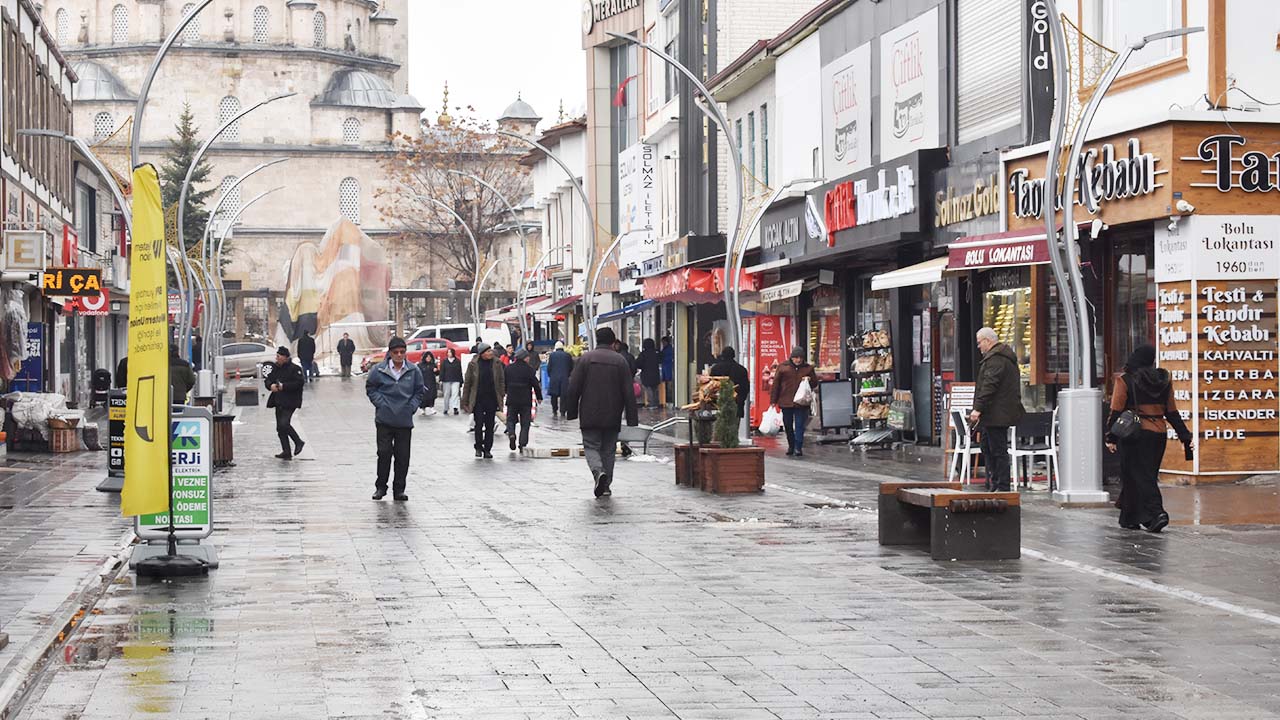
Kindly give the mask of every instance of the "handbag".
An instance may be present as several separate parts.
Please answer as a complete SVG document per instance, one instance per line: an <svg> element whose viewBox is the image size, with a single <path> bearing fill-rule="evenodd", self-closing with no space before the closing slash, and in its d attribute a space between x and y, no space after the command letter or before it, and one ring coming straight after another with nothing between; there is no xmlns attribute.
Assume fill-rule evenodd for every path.
<svg viewBox="0 0 1280 720"><path fill-rule="evenodd" d="M1110 428L1110 432L1113 437L1122 440L1133 438L1140 429L1141 418L1133 407L1128 407L1115 419ZM1131 393L1126 392L1128 405L1133 405L1133 397ZM1127 381L1121 380L1121 382L1126 382L1126 389L1128 389Z"/></svg>

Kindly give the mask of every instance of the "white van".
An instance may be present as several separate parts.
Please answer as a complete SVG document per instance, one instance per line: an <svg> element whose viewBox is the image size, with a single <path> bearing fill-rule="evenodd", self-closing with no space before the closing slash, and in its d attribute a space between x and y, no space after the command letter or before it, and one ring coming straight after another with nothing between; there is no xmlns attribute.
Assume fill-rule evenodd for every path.
<svg viewBox="0 0 1280 720"><path fill-rule="evenodd" d="M422 326L415 329L406 340L421 338L439 338L448 340L471 347L479 339L487 343L492 344L500 342L505 346L510 346L512 339L510 327L504 323L493 323L492 326L481 328L480 338L475 338L476 325L472 324L451 324Z"/></svg>

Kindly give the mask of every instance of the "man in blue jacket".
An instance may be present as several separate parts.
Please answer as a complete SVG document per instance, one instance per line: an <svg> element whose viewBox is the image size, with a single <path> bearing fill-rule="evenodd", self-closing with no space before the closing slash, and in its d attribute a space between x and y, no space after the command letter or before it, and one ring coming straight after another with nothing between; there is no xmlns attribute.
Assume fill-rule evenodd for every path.
<svg viewBox="0 0 1280 720"><path fill-rule="evenodd" d="M425 394L424 380L418 366L406 361L406 343L401 337L394 337L389 341L387 358L369 372L366 383L366 394L376 409L375 416L377 452L377 476L373 500L381 500L386 494L389 475L394 461L393 497L397 501L407 501L406 487L414 413L418 410Z"/></svg>

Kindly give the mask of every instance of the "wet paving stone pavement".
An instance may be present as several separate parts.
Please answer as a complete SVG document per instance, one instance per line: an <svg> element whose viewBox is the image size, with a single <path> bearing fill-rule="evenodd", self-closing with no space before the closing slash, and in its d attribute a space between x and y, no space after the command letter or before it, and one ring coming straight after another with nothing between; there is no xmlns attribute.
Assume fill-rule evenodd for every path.
<svg viewBox="0 0 1280 720"><path fill-rule="evenodd" d="M501 451L493 461L473 460L464 416L419 419L407 503L373 502L373 419L360 382L327 378L309 390L299 420L309 446L300 461L279 462L270 410L245 407L237 431L237 466L215 477L214 536L223 565L205 578L156 583L123 571L32 693L17 717L27 720L78 718L997 718L1280 718L1280 547L1271 526L1175 527L1160 536L1122 532L1106 510L1062 510L1032 498L1024 515L1024 559L989 563L936 563L917 550L884 548L877 544L874 489L887 467L845 452L820 461L768 460L769 489L761 496L714 497L674 486L670 463L620 462L612 498L594 499L583 461L520 459ZM572 437L552 420L535 429L535 442Z"/></svg>

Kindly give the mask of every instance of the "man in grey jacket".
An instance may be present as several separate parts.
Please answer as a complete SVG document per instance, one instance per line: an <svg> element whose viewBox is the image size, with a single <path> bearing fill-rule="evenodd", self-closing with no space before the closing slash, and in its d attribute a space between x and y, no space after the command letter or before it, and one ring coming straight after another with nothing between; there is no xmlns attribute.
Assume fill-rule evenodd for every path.
<svg viewBox="0 0 1280 720"><path fill-rule="evenodd" d="M393 337L388 344L387 359L377 365L369 372L366 383L366 394L376 410L375 415L377 454L377 476L373 500L381 500L385 495L394 458L393 496L396 501L407 501L406 488L414 414L420 406L425 393L425 386L421 372L416 365L406 361L406 343L401 337Z"/></svg>

